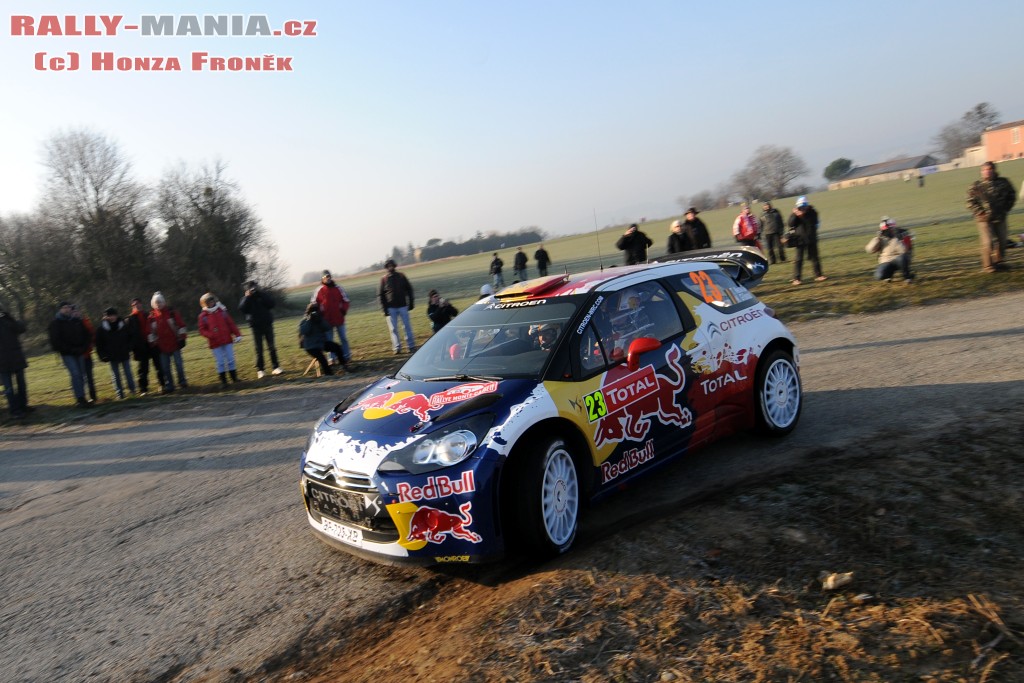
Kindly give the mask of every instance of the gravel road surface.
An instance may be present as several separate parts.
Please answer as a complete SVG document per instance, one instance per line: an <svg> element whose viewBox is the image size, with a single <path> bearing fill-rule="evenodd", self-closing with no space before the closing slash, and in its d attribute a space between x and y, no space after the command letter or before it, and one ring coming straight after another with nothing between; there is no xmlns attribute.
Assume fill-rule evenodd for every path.
<svg viewBox="0 0 1024 683"><path fill-rule="evenodd" d="M307 533L298 487L298 457L314 420L369 376L285 384L246 394L203 395L155 401L144 407L84 412L62 425L8 427L0 430L0 571L2 577L0 681L163 681L228 680L255 676L292 657L303 640L367 620L388 618L396 603L430 594L449 577L439 572L378 566L329 549ZM827 319L791 325L800 343L805 405L799 428L786 439L765 441L741 434L695 455L591 511L579 540L584 545L650 516L665 515L706 494L791 468L853 454L860 445L887 438L898 428L924 433L981 415L994 406L1021 405L1024 394L1024 363L1015 361L1024 345L1024 293L864 316Z"/></svg>

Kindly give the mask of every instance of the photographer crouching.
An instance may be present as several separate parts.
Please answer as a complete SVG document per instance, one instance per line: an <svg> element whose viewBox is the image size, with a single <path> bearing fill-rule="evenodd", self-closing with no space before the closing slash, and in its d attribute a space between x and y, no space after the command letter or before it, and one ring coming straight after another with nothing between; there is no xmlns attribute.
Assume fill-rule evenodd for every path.
<svg viewBox="0 0 1024 683"><path fill-rule="evenodd" d="M905 284L912 284L914 276L911 270L911 264L913 244L913 235L908 231L896 226L895 221L886 216L881 219L878 233L865 247L866 253L879 253L878 266L875 272L876 279L890 282L898 269L902 272Z"/></svg>

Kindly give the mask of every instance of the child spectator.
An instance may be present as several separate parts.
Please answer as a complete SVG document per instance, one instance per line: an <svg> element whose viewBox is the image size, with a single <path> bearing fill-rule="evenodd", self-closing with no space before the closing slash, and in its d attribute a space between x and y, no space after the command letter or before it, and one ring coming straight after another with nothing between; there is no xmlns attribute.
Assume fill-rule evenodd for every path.
<svg viewBox="0 0 1024 683"><path fill-rule="evenodd" d="M198 329L201 335L207 338L210 348L215 359L216 367L222 385L227 385L227 377L229 373L233 383L238 381L234 349L234 344L242 339L239 329L223 305L214 294L208 292L201 297L200 302L203 308L198 317Z"/></svg>

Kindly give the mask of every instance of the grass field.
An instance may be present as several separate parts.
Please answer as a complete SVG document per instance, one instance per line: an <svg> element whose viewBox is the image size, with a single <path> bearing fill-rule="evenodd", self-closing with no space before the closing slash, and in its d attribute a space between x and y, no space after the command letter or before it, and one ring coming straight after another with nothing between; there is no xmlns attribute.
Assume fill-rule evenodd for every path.
<svg viewBox="0 0 1024 683"><path fill-rule="evenodd" d="M980 268L977 230L965 207L965 188L980 175L977 167L929 175L924 187L898 181L809 195L821 218L820 251L827 282L790 286L792 263L773 267L755 293L778 312L783 321L880 310L1018 290L1024 285L1024 248L1009 251L1008 260L1016 268L1008 274L984 275ZM417 304L412 314L417 340L429 336L426 293L435 287L461 310L476 300L481 285L489 281L488 268L491 252L401 268L414 284ZM384 320L375 296L380 273L338 279L353 301L347 320L348 335L358 367L369 378L394 362ZM240 376L247 381L233 387L242 390L282 381L312 381L312 375L302 377L310 358L297 346L298 313L309 299L314 285L291 288L274 327L285 376L255 380L253 344L244 325L245 341L235 346ZM864 252L864 246L875 233L880 216L888 215L915 232L915 285L878 283L872 279L877 258ZM614 247L622 227L548 240L545 244L554 261L549 273L577 272L622 264L622 255ZM73 404L66 371L55 353L31 354L27 376L30 404L65 407ZM185 315L192 332L184 354L191 393L220 390L213 359L204 340L195 331L195 311ZM716 246L732 245L731 224L738 211L735 207L701 213ZM647 222L641 227L654 241L651 258L663 255L672 217ZM107 366L96 360L95 377L101 404L111 404L114 395ZM1024 175L1024 159L1000 164L999 171L1018 187ZM1019 203L1010 218L1010 236L1024 232L1023 208ZM792 197L774 202L785 216L793 208ZM503 261L510 265L514 249L502 250ZM40 347L39 331L25 346ZM531 257L536 245L523 248ZM537 274L531 259L530 274Z"/></svg>

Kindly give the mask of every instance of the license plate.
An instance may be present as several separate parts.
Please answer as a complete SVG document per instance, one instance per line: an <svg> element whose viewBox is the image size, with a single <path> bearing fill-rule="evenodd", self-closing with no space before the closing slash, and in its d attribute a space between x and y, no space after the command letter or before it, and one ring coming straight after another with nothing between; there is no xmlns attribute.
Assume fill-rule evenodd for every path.
<svg viewBox="0 0 1024 683"><path fill-rule="evenodd" d="M361 546L362 539L362 535L359 529L344 526L333 521L327 518L321 518L321 528L323 532L336 539L345 543L356 546Z"/></svg>

